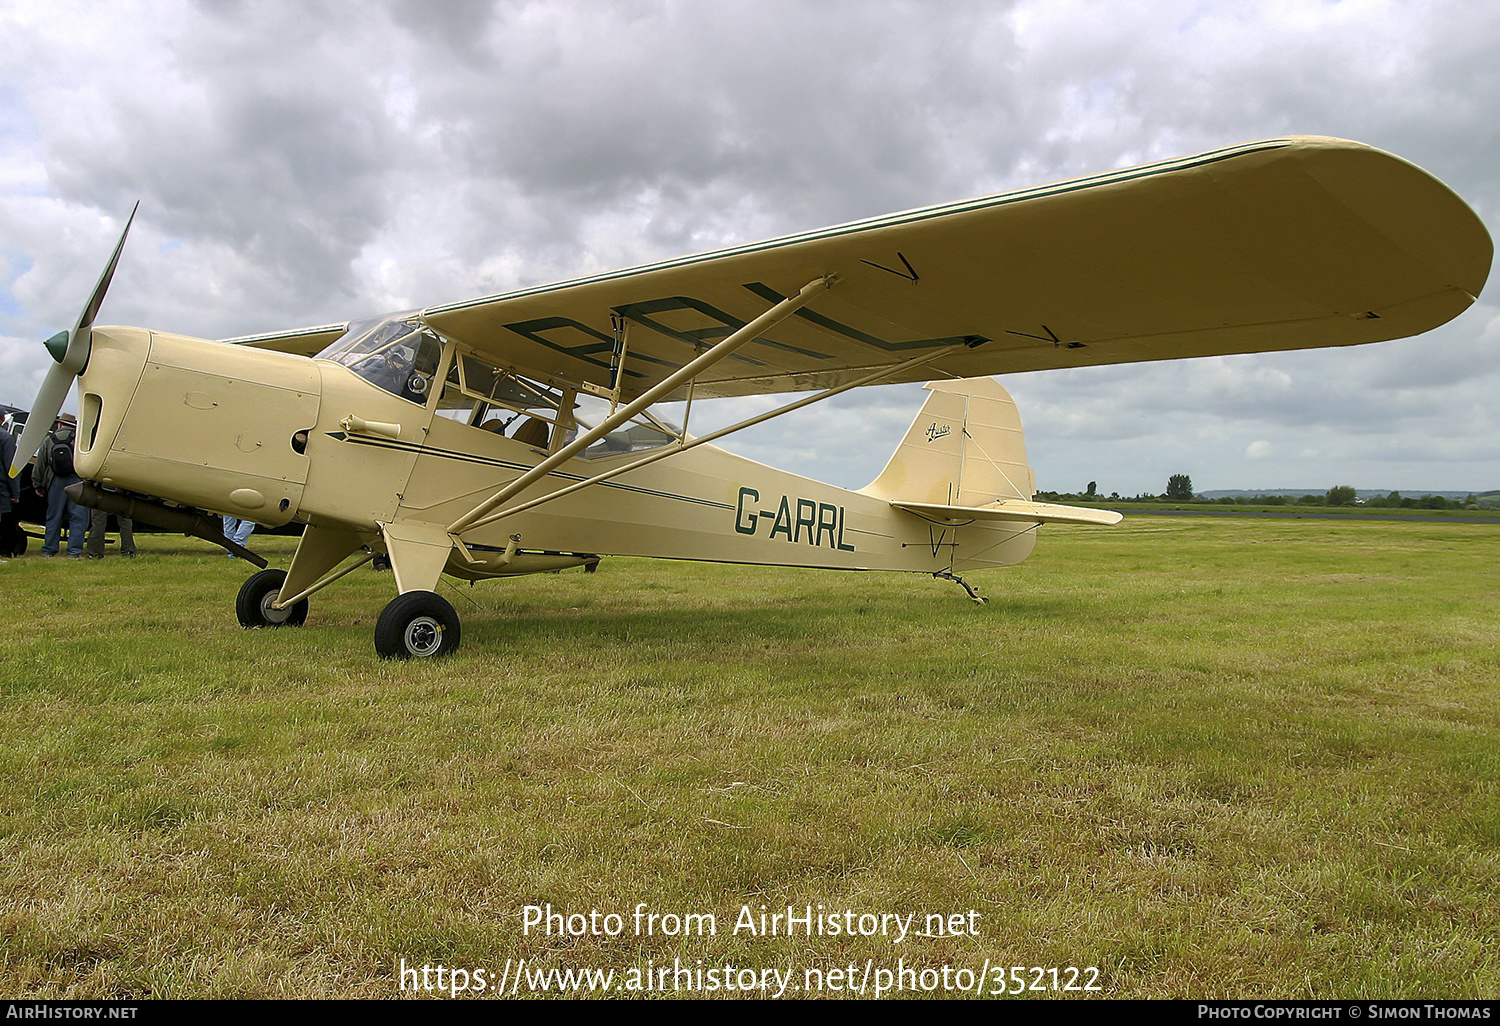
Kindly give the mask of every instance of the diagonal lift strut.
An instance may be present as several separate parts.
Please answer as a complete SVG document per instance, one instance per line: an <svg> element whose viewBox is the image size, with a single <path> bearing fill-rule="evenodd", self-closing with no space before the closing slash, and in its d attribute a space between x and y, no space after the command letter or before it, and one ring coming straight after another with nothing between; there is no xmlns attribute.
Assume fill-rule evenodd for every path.
<svg viewBox="0 0 1500 1026"><path fill-rule="evenodd" d="M845 384L828 389L675 446L670 446L629 463L606 471L506 509L489 513L471 524L468 529L476 529L583 489L716 440L727 435L764 422L855 388L870 384L913 367L934 361L948 353L944 350L915 357L903 362L878 369Z"/></svg>
<svg viewBox="0 0 1500 1026"><path fill-rule="evenodd" d="M795 294L783 300L722 340L625 406L621 407L599 424L549 456L448 526L449 535L458 535L472 528L496 508L582 451L686 383L694 380L708 369L769 330L809 302L820 288L831 288L836 280L831 276L821 276L810 281Z"/></svg>

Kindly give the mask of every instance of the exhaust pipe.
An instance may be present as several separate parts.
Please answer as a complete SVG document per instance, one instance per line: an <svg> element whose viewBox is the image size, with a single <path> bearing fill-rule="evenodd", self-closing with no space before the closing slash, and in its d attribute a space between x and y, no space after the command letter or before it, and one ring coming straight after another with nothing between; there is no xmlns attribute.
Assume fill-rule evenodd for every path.
<svg viewBox="0 0 1500 1026"><path fill-rule="evenodd" d="M222 547L262 569L269 565L266 559L225 536L215 522L200 512L135 498L120 493L103 491L89 481L80 481L65 488L65 493L75 504L136 520L172 531L180 531L186 536L196 537Z"/></svg>

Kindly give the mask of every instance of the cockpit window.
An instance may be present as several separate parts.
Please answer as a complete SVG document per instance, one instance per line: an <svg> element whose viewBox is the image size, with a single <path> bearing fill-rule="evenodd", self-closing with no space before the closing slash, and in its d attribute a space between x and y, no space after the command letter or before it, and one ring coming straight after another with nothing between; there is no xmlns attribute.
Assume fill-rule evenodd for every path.
<svg viewBox="0 0 1500 1026"><path fill-rule="evenodd" d="M677 442L683 431L677 426L646 411L613 431L587 448L581 455L586 459L602 458L646 451ZM580 414L575 418L578 427L568 433L567 440L571 441L579 432L602 422L611 412L610 404L596 397L579 395Z"/></svg>
<svg viewBox="0 0 1500 1026"><path fill-rule="evenodd" d="M347 332L315 357L344 365L369 382L401 398L424 405L431 392L433 377L438 369L442 352L442 342L410 314L351 323Z"/></svg>
<svg viewBox="0 0 1500 1026"><path fill-rule="evenodd" d="M551 450L554 439L560 437L553 429L558 422L571 424L572 393L522 377L518 373L498 368L484 358L457 345L437 405L437 411L440 416L508 437L544 451Z"/></svg>

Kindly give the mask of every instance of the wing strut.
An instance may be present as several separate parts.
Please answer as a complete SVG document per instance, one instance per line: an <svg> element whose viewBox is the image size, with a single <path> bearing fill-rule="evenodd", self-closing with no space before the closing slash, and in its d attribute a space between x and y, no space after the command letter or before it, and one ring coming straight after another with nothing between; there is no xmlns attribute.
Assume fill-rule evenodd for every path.
<svg viewBox="0 0 1500 1026"><path fill-rule="evenodd" d="M600 423L548 457L447 527L449 534L457 535L473 527L477 521L525 488L684 384L693 380L708 369L769 330L811 300L818 288L831 288L835 280L833 276L820 276L805 284L796 294L781 301L648 390L629 404L618 409Z"/></svg>
<svg viewBox="0 0 1500 1026"><path fill-rule="evenodd" d="M594 485L733 433L823 400L854 388L870 384L913 367L936 360L950 351L943 350L918 356L898 364L880 368L859 378L691 440L676 447L665 448L625 465L614 468L582 481L571 484L503 511L490 513L470 525L468 529L476 529L567 495L589 486Z"/></svg>

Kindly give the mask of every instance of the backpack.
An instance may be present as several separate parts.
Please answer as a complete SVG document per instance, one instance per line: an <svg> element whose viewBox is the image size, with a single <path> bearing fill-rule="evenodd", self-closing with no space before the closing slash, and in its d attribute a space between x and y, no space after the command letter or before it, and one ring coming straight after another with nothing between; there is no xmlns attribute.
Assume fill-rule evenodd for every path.
<svg viewBox="0 0 1500 1026"><path fill-rule="evenodd" d="M73 461L73 453L74 433L70 430L56 432L50 454L50 459L54 477L69 477L76 476Z"/></svg>

